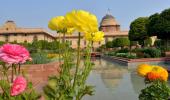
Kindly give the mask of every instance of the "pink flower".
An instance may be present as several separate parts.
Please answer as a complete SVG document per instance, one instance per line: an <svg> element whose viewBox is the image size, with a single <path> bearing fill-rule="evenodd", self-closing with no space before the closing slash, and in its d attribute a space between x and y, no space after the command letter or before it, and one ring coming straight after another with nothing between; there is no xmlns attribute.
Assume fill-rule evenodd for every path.
<svg viewBox="0 0 170 100"><path fill-rule="evenodd" d="M13 64L24 63L26 62L26 60L30 59L30 55L27 49L22 46L15 44L4 44L4 45L0 47L0 60L1 60L9 64Z"/></svg>
<svg viewBox="0 0 170 100"><path fill-rule="evenodd" d="M21 76L18 76L14 81L12 87L10 91L10 95L13 96L19 95L21 93L26 89L27 83L25 78Z"/></svg>

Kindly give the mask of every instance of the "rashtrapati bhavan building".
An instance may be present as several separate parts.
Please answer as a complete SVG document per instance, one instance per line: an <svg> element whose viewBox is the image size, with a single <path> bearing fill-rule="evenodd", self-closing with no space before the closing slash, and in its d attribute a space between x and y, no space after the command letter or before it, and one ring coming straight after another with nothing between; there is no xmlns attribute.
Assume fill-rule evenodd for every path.
<svg viewBox="0 0 170 100"><path fill-rule="evenodd" d="M0 41L9 42L15 42L19 43L24 42L28 42L30 43L35 40L45 40L49 41L49 42L54 40L56 38L48 33L50 32L48 32L41 28L23 28L17 27L14 21L7 21L4 25L0 27Z"/></svg>
<svg viewBox="0 0 170 100"><path fill-rule="evenodd" d="M14 21L7 21L5 24L0 27L0 41L9 42L15 42L19 43L22 42L26 42L30 43L36 39L37 40L45 40L50 42L51 41L55 41L53 40L58 39L58 35L56 36L50 34L49 32L42 28L25 28L17 27ZM128 35L128 31L121 31L120 26L113 16L109 14L106 14L102 19L100 23L99 30L103 31L105 33L104 40L104 41L96 43L93 44L94 49L95 48L100 46L108 41L110 41L118 37L127 37ZM74 48L78 46L77 45L78 38L77 34L72 34L74 35L69 35L65 37L65 39L71 42L71 46ZM83 39L81 39L81 48L84 48L87 42Z"/></svg>

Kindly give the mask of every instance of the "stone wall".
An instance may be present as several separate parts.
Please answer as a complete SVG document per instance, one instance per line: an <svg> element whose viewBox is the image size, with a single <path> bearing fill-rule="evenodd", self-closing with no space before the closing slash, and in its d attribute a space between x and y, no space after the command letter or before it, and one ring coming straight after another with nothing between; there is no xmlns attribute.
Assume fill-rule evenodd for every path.
<svg viewBox="0 0 170 100"><path fill-rule="evenodd" d="M28 65L23 65L22 68L22 72L23 70L26 74L26 77L28 77L28 80L33 82L33 84L36 90L40 91L41 93L42 91L42 87L47 83L48 77L48 76L55 75L59 75L60 68L59 67L59 63L57 62L51 62L53 63L44 64Z"/></svg>

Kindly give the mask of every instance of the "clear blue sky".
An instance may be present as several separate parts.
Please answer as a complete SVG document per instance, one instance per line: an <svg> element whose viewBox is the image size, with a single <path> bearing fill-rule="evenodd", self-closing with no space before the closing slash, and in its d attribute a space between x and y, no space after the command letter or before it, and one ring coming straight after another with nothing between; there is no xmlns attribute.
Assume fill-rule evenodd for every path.
<svg viewBox="0 0 170 100"><path fill-rule="evenodd" d="M1 25L7 20L13 20L16 22L17 26L24 27L39 27L46 28L47 30L47 25L50 18L55 16L64 15L68 12L74 9L81 9L89 11L93 13L97 16L99 22L100 22L103 16L107 13L107 9L110 8L111 10L111 14L114 16L121 26L121 28L125 30L129 29L130 24L135 18L143 16L148 16L154 13L158 12L158 13L167 8L170 8L170 0L1 0L0 3L0 25Z"/></svg>

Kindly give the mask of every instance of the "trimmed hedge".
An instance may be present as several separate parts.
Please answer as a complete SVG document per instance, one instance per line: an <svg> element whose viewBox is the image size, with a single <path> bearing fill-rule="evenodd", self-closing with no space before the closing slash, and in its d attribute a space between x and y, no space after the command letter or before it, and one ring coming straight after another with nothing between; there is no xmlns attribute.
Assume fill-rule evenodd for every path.
<svg viewBox="0 0 170 100"><path fill-rule="evenodd" d="M161 50L156 48L146 48L142 49L136 49L132 51L136 52L137 56L137 57L142 58L154 58L161 57Z"/></svg>

